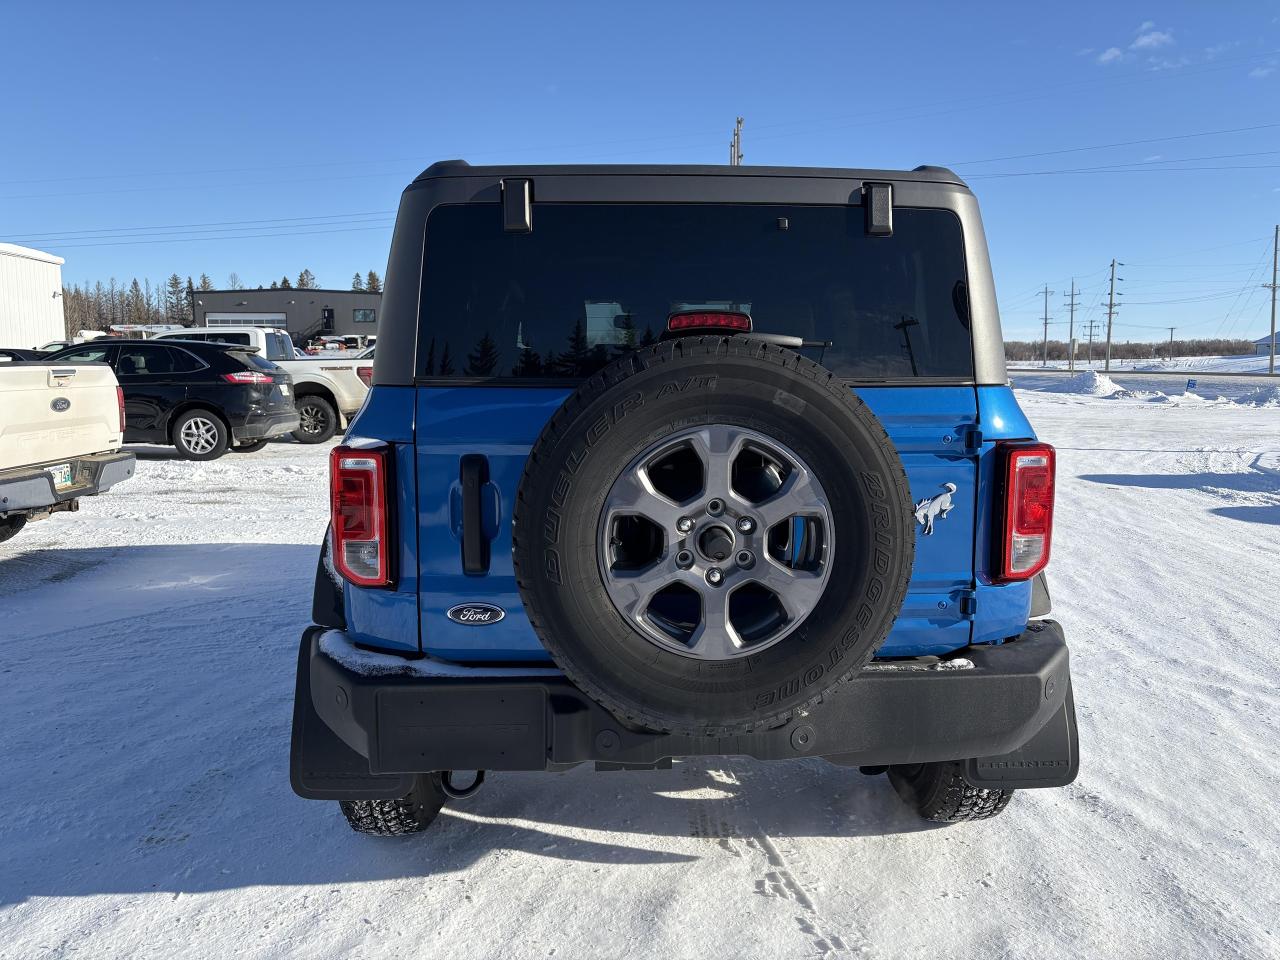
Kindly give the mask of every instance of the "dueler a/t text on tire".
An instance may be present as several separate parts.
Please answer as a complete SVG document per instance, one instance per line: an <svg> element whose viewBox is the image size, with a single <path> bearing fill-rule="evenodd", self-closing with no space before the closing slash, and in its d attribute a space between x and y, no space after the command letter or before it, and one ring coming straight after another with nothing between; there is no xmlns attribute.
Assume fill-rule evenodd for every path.
<svg viewBox="0 0 1280 960"><path fill-rule="evenodd" d="M914 544L909 490L901 462L878 420L858 397L828 370L792 352L749 337L684 337L631 352L582 384L548 422L529 455L515 507L513 554L517 581L531 624L565 675L622 720L643 728L699 735L726 735L778 725L859 670L882 643L900 611L912 567ZM719 603L701 581L730 590L742 582L744 607L752 600L750 580L765 567L775 581L787 582L776 569L811 559L822 578L802 604L780 588L781 625L776 643L727 645L724 656L699 656L635 616L627 616L608 582L611 568L634 542L645 542L682 584L675 605ZM735 484L738 469L765 464L765 475L784 478L789 469L815 480L823 501L796 513L822 515L823 528L806 531L803 517L773 524L767 489L759 507L733 489L723 503L689 489L663 492L654 502L672 502L645 537L602 529L614 513L610 492L654 450L699 435L745 437L759 449L729 468ZM644 474L640 485L649 497L655 477L678 473L682 458L673 455ZM734 622L736 642L756 628ZM764 516L772 529L749 531ZM681 616L670 615L658 623L665 628ZM737 539L745 526L754 539ZM768 619L753 612L752 625Z"/></svg>

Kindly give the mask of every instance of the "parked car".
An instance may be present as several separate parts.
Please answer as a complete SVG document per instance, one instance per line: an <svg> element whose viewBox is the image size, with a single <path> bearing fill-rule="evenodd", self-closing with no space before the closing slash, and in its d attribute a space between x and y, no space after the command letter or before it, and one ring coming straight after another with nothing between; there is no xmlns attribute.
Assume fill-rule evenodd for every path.
<svg viewBox="0 0 1280 960"><path fill-rule="evenodd" d="M360 408L368 392L368 385L372 378L372 365L342 358L297 358L292 341L285 330L244 325L202 328L159 334L152 341L197 338L210 341L234 343L257 348L262 356L282 366L291 376L300 423L293 435L301 443L319 443L329 440L341 427L341 417L351 418Z"/></svg>
<svg viewBox="0 0 1280 960"><path fill-rule="evenodd" d="M39 360L44 354L40 351L16 348L0 348L0 363L9 362L27 362Z"/></svg>
<svg viewBox="0 0 1280 960"><path fill-rule="evenodd" d="M0 364L0 543L14 537L29 521L47 518L54 513L78 510L80 499L101 493L134 475L134 455L120 451L124 426L123 400L115 376L107 366L11 362Z"/></svg>
<svg viewBox="0 0 1280 960"><path fill-rule="evenodd" d="M288 373L250 348L230 344L155 338L148 340L103 340L68 348L46 359L52 363L106 363L115 371L123 391L126 415L125 442L172 444L184 458L212 461L231 449L242 453L261 449L269 439L296 431L299 421Z"/></svg>
<svg viewBox="0 0 1280 960"><path fill-rule="evenodd" d="M1078 751L1067 647L1061 626L1047 618L1055 452L1037 438L1008 385L995 293L976 200L958 175L934 166L901 171L719 167L471 167L459 161L433 165L402 194L378 332L383 344L368 402L331 455L331 527L315 579L314 620L299 648L291 784L301 797L336 800L355 831L395 835L424 829L446 801L469 792L452 770L662 769L675 757L732 754L773 761L813 756L887 777L905 802L926 819L949 823L999 815L1017 788L1063 787L1077 775Z"/></svg>

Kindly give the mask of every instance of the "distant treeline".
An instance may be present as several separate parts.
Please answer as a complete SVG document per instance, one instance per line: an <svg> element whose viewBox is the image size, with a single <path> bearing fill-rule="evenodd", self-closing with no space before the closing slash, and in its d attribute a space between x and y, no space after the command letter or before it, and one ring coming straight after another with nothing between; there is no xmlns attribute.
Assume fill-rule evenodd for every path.
<svg viewBox="0 0 1280 960"><path fill-rule="evenodd" d="M1225 356L1252 355L1255 351L1254 344L1249 340L1205 338L1205 339L1141 342L1112 340L1111 359L1133 360L1197 356ZM1037 361L1044 357L1044 345L1042 341L1005 341L1006 359L1013 361ZM1069 344L1059 340L1049 340L1047 346L1047 360L1069 360ZM1094 339L1092 351L1094 358L1105 356L1106 341ZM1087 341L1077 341L1077 358L1086 358L1090 349Z"/></svg>
<svg viewBox="0 0 1280 960"><path fill-rule="evenodd" d="M219 289L208 275L202 273L197 281L173 273L164 281L132 278L128 283L120 283L113 277L106 283L63 286L64 312L67 336L73 337L84 330L105 330L115 324L160 324L193 325L192 300L195 292ZM259 284L256 289L314 289L320 286L312 271L304 268L294 281L286 275L266 286ZM351 283L351 290L381 292L382 281L377 271L369 270L366 274L354 273ZM247 289L238 274L233 272L222 289Z"/></svg>

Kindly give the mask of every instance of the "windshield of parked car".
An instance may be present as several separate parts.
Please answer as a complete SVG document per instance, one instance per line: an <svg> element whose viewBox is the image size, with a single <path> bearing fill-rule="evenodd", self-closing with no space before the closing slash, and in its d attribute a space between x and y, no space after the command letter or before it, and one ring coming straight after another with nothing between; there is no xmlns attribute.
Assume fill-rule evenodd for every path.
<svg viewBox="0 0 1280 960"><path fill-rule="evenodd" d="M473 377L583 377L627 350L663 335L670 313L692 308L733 310L751 314L754 332L788 335L831 346L806 348L808 354L847 379L972 378L972 358L962 228L953 212L933 209L896 209L892 237L867 235L862 207L704 204L546 204L536 204L532 233L504 233L500 205L475 204L438 207L428 219L418 352L418 376Z"/></svg>

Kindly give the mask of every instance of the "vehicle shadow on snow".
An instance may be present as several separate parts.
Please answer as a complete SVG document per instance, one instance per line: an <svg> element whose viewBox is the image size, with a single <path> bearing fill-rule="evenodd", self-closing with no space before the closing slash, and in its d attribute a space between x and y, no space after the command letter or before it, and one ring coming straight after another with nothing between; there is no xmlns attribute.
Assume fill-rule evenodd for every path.
<svg viewBox="0 0 1280 960"><path fill-rule="evenodd" d="M812 759L767 764L740 758L702 758L676 763L672 770L598 773L584 766L565 774L494 774L477 797L449 805L425 834L397 840L351 834L335 803L301 800L289 788L288 761L296 646L308 620L316 547L290 544L201 544L56 551L74 561L74 577L36 582L6 600L6 622L0 622L0 649L8 692L0 701L0 724L23 735L6 738L0 826L0 903L17 903L34 896L90 896L103 893L193 893L265 885L307 885L454 874L505 850L554 859L624 866L691 863L705 858L735 856L762 836L857 837L927 830L897 799L886 781Z"/></svg>
<svg viewBox="0 0 1280 960"><path fill-rule="evenodd" d="M1083 474L1078 479L1107 486L1136 487L1157 490L1196 490L1221 498L1225 494L1237 493L1270 495L1280 495L1280 486L1272 474L1258 470L1235 473L1137 474ZM1240 521L1275 525L1280 524L1280 504L1263 504L1221 506L1209 509L1209 513Z"/></svg>

